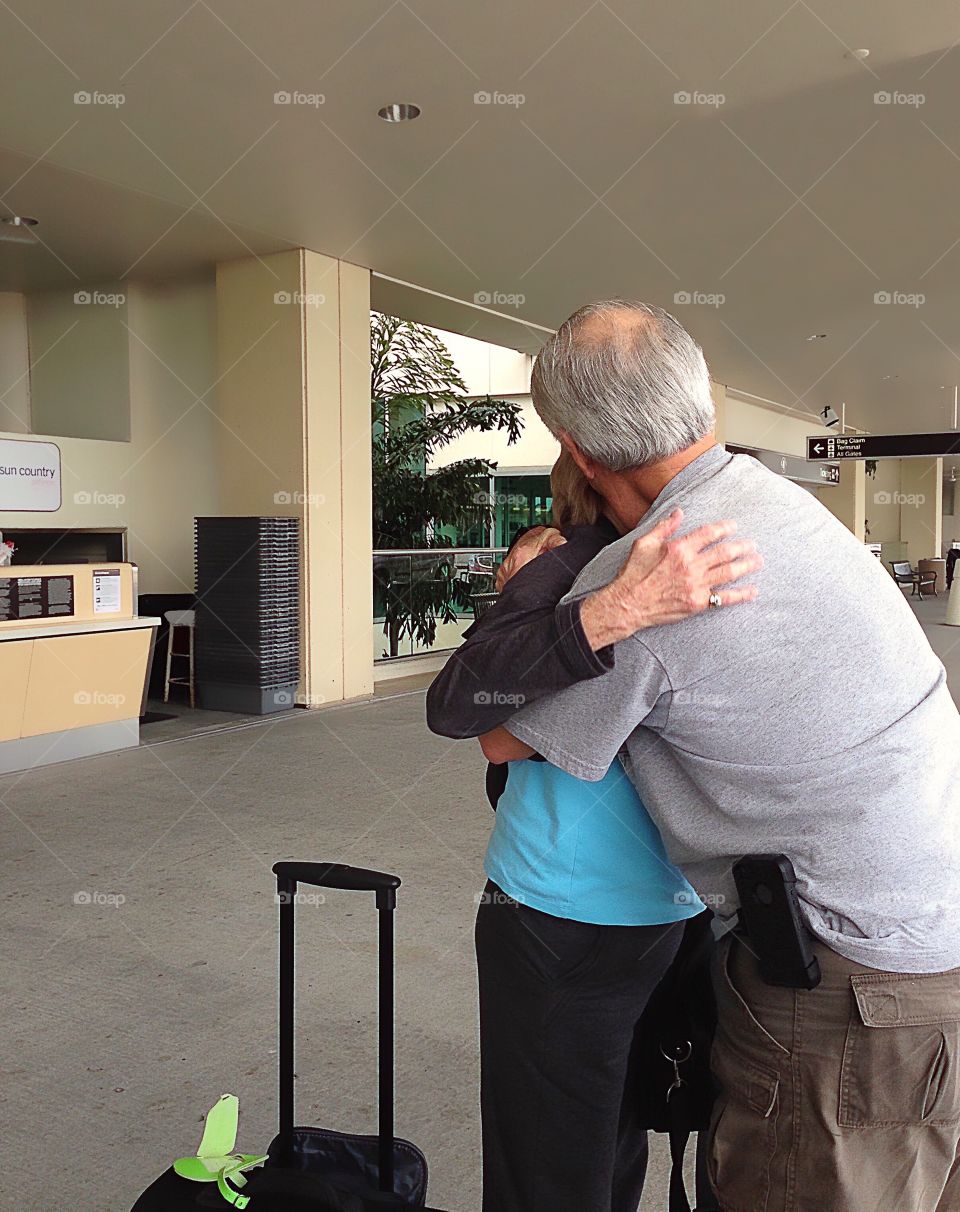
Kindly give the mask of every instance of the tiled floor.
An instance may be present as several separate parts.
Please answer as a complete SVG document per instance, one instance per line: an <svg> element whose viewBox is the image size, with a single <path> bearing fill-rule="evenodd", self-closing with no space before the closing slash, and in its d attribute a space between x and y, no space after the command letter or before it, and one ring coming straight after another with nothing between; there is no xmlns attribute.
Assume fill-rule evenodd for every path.
<svg viewBox="0 0 960 1212"><path fill-rule="evenodd" d="M0 1135L7 1160L0 1189L0 1212L125 1212L141 1186L175 1157L197 1148L201 1116L225 1090L241 1095L240 1148L258 1150L274 1130L276 1041L274 860L305 857L395 869L403 877L398 918L398 1129L424 1146L432 1163L432 1202L453 1212L475 1212L479 1205L476 1009L471 934L490 814L482 795L484 765L477 745L433 737L424 726L422 686L393 683L381 699L314 712L295 711L264 719L192 713L145 728L141 748L0 778L3 836L0 866L4 927L0 935ZM299 909L299 1119L364 1131L374 1123L374 913L367 898L330 894L325 901ZM960 688L960 630L943 626L943 597L915 605L923 627ZM643 1212L663 1209L668 1161L662 1141L655 1140Z"/></svg>
<svg viewBox="0 0 960 1212"><path fill-rule="evenodd" d="M262 725L296 717L302 713L301 708L277 712L267 716L254 716L233 712L213 711L192 707L178 700L164 703L161 699L149 699L147 707L149 713L170 718L153 720L141 724L140 745L171 741L213 732ZM434 675L430 673L419 673L408 676L387 679L375 682L373 699L391 698L426 690ZM339 704L330 709L341 709Z"/></svg>
<svg viewBox="0 0 960 1212"><path fill-rule="evenodd" d="M926 597L922 603L910 598L911 604L932 647L944 664L951 689L955 700L960 704L960 627L946 625L943 621L946 615L948 599L945 593L934 597Z"/></svg>

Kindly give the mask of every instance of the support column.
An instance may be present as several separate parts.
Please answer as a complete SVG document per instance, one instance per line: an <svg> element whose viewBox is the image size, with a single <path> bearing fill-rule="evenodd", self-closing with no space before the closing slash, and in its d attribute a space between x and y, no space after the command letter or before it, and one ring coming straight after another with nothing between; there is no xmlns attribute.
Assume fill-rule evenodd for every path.
<svg viewBox="0 0 960 1212"><path fill-rule="evenodd" d="M840 462L840 480L839 484L821 489L819 495L821 501L831 513L849 529L861 542L865 542L866 484L865 466L862 461L844 460Z"/></svg>
<svg viewBox="0 0 960 1212"><path fill-rule="evenodd" d="M219 377L216 410L221 423L218 457L223 515L291 515L301 518L301 680L299 701L311 707L369 694L373 690L371 490L369 371L369 272L303 249L223 263L217 267Z"/></svg>
<svg viewBox="0 0 960 1212"><path fill-rule="evenodd" d="M921 558L941 558L942 552L943 459L903 459L901 466L900 503L900 540L907 544L909 561L915 566Z"/></svg>
<svg viewBox="0 0 960 1212"><path fill-rule="evenodd" d="M304 254L304 296L316 302L304 309L306 388L304 466L308 506L305 513L305 547L307 554L307 612L310 622L306 672L312 693L343 700L373 693L372 496L370 368L370 276L368 270L306 250Z"/></svg>
<svg viewBox="0 0 960 1212"><path fill-rule="evenodd" d="M711 392L716 413L715 436L716 440L720 445L724 445L726 441L726 389L725 385L711 380Z"/></svg>

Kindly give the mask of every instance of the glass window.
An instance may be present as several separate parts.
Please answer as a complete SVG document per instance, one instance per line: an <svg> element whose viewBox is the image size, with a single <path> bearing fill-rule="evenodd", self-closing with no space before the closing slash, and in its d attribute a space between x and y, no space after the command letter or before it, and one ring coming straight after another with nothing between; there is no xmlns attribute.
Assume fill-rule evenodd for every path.
<svg viewBox="0 0 960 1212"><path fill-rule="evenodd" d="M435 528L435 534L448 541L452 547L485 547L491 544L490 527L490 510L486 509L483 516L478 518L469 526L448 524ZM492 490L492 481L487 479L477 479L476 484L476 497L489 501Z"/></svg>
<svg viewBox="0 0 960 1212"><path fill-rule="evenodd" d="M494 483L495 517L495 545L507 547L521 528L549 524L552 506L552 494L549 474L533 475L496 475Z"/></svg>

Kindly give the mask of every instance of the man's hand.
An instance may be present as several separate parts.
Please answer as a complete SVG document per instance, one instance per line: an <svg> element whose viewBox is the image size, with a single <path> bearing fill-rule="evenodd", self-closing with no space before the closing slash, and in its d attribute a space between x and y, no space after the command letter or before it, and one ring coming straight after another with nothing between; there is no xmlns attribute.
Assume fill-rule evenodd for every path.
<svg viewBox="0 0 960 1212"><path fill-rule="evenodd" d="M507 581L521 568L538 556L566 542L559 530L550 527L538 526L527 531L516 541L497 571L495 585L497 592L501 592Z"/></svg>
<svg viewBox="0 0 960 1212"><path fill-rule="evenodd" d="M595 651L649 627L676 622L711 608L711 595L717 592L721 609L757 598L756 586L727 587L733 582L761 569L764 563L751 540L730 540L736 529L735 522L723 521L698 528L681 539L672 539L684 516L679 509L645 535L634 542L630 554L616 578L606 586L585 598L581 607L581 622L588 642Z"/></svg>

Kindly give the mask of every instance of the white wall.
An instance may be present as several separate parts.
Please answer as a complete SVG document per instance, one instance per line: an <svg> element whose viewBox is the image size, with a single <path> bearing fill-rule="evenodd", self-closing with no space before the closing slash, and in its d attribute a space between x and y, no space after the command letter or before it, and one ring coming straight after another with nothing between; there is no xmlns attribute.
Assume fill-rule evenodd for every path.
<svg viewBox="0 0 960 1212"><path fill-rule="evenodd" d="M34 431L78 437L125 441L130 437L130 386L128 288L124 283L108 283L89 289L70 289L27 296L26 305L31 368L30 381L32 427Z"/></svg>
<svg viewBox="0 0 960 1212"><path fill-rule="evenodd" d="M0 429L13 433L25 433L30 431L30 395L29 350L25 301L22 294L6 292L0 294Z"/></svg>
<svg viewBox="0 0 960 1212"><path fill-rule="evenodd" d="M56 442L61 449L63 469L63 506L54 514L0 512L0 529L37 527L128 528L128 557L140 566L140 592L191 592L193 588L193 516L218 512L218 489L214 452L217 426L211 397L198 403L197 396L210 391L216 381L216 304L213 280L160 286L125 285L128 333L129 442L64 437L56 432L36 435ZM0 316L0 348L11 331ZM65 363L56 372L65 382L70 370ZM24 437L23 432L9 431L3 436Z"/></svg>
<svg viewBox="0 0 960 1212"><path fill-rule="evenodd" d="M494 345L465 336L434 328L433 332L444 342L464 380L469 395L517 396L529 394L532 359L530 355L505 347Z"/></svg>
<svg viewBox="0 0 960 1212"><path fill-rule="evenodd" d="M475 457L489 459L497 464L498 473L507 474L515 468L548 472L559 454L559 444L542 423L533 406L529 396L512 397L502 396L499 398L512 398L522 405L522 434L514 445L508 445L506 435L499 432L479 433L473 432L463 435L438 452L431 462L431 467L441 467L460 459Z"/></svg>
<svg viewBox="0 0 960 1212"><path fill-rule="evenodd" d="M726 395L724 441L730 444L748 446L806 458L806 437L832 433L815 421L780 413L736 396L734 390L728 387Z"/></svg>
<svg viewBox="0 0 960 1212"><path fill-rule="evenodd" d="M900 538L900 513L899 494L901 489L900 460L878 460L876 476L866 478L866 499L865 508L870 530L869 541L878 543L897 542Z"/></svg>
<svg viewBox="0 0 960 1212"><path fill-rule="evenodd" d="M500 472L507 473L516 468L545 471L551 468L559 452L559 445L540 420L533 407L529 394L532 360L530 355L438 329L432 329L445 344L466 384L469 396L489 395L513 400L521 404L523 426L520 440L509 446L503 433L467 433L437 453L430 463L430 467L442 467L464 458L484 458L496 463Z"/></svg>
<svg viewBox="0 0 960 1212"><path fill-rule="evenodd" d="M141 592L193 592L193 518L219 513L219 483L215 450L221 424L216 415L216 297L213 279L191 283L132 288L129 293L131 413L131 437L128 463L119 480L131 506L128 523L129 557L141 566Z"/></svg>

